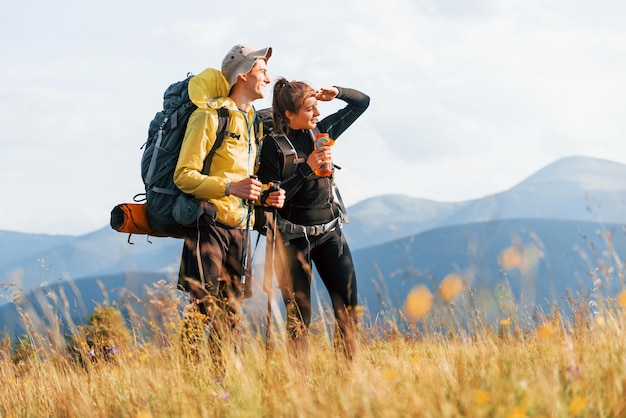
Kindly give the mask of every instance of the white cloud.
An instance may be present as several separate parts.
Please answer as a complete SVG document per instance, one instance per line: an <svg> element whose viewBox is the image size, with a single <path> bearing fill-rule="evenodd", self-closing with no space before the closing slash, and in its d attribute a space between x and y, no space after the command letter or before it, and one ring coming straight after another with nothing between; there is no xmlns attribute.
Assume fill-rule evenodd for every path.
<svg viewBox="0 0 626 418"><path fill-rule="evenodd" d="M4 198L0 211L0 229L34 232L80 234L107 225L110 208L142 191L139 163L149 121L160 108L164 89L172 82L210 66L218 67L227 48L241 41L254 47L273 46L270 75L304 80L316 86L336 84L360 89L372 97L370 109L344 134L334 150L336 161L344 167L338 177L347 204L382 193L402 193L418 197L450 201L476 198L508 189L554 159L578 153L626 162L624 109L626 97L622 75L626 70L626 38L623 25L626 5L619 2L489 0L467 1L402 0L354 2L331 0L295 4L277 0L262 3L242 0L236 8L226 3L194 2L178 8L163 0L152 1L92 3L72 0L50 3L26 1L0 4L0 52L4 58L0 73L0 145L0 185ZM332 112L341 102L322 106L323 113ZM258 102L258 108L269 106L270 97Z"/></svg>

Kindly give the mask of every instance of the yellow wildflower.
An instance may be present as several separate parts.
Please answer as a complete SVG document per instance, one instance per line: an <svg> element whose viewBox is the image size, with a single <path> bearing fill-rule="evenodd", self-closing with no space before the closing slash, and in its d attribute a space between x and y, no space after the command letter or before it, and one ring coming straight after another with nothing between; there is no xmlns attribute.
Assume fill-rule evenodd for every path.
<svg viewBox="0 0 626 418"><path fill-rule="evenodd" d="M474 403L477 405L484 405L489 403L490 401L490 392L487 391L482 389L481 389L474 391Z"/></svg>
<svg viewBox="0 0 626 418"><path fill-rule="evenodd" d="M511 411L507 417L508 418L524 418L527 416L526 411L526 407L522 405L518 405Z"/></svg>
<svg viewBox="0 0 626 418"><path fill-rule="evenodd" d="M578 415L585 408L586 404L586 399L585 397L580 395L575 395L570 402L569 406L568 411L570 415Z"/></svg>
<svg viewBox="0 0 626 418"><path fill-rule="evenodd" d="M403 309L407 316L412 319L419 319L428 314L432 307L433 295L427 287L423 285L419 285L412 289L407 296Z"/></svg>
<svg viewBox="0 0 626 418"><path fill-rule="evenodd" d="M456 298L460 294L463 289L463 279L461 276L454 274L447 274L444 278L440 284L439 291L442 297L443 301L448 302Z"/></svg>
<svg viewBox="0 0 626 418"><path fill-rule="evenodd" d="M537 335L540 340L547 340L551 338L555 333L554 327L551 324L547 323L537 327Z"/></svg>
<svg viewBox="0 0 626 418"><path fill-rule="evenodd" d="M508 269L520 268L522 265L522 253L519 248L515 247L510 247L504 250L503 250L499 257L499 263L503 268Z"/></svg>
<svg viewBox="0 0 626 418"><path fill-rule="evenodd" d="M388 369L383 373L383 377L385 380L389 380L394 379L397 373L396 370L392 369Z"/></svg>

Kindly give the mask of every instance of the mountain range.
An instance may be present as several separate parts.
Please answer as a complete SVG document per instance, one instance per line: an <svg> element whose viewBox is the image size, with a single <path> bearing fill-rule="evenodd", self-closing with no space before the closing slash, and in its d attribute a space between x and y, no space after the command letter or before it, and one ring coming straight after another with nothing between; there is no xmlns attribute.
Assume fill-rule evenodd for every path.
<svg viewBox="0 0 626 418"><path fill-rule="evenodd" d="M581 291L593 289L594 270L620 259L624 246L622 225L626 224L626 165L607 160L578 156L559 160L543 168L509 190L479 199L461 202L438 202L401 195L384 195L365 200L348 208L350 222L344 229L354 256L361 298L371 312L401 306L409 290L419 282L432 287L448 273L458 273L474 286L492 291L505 282L517 297L534 304L557 300L570 290ZM131 277L136 289L159 279L174 280L182 247L182 240L120 234L106 226L91 233L79 236L29 234L0 230L0 295L7 302L14 297L16 289L27 294L40 287L59 286L71 280L90 303L97 303L105 297L94 281L109 282L113 288L128 284ZM508 247L534 248L537 261L531 271L505 270L499 263L500 254ZM9 320L14 303L6 303L0 307L0 328L15 325L15 319ZM255 271L262 272L264 239L260 239L253 264ZM618 280L614 280L602 290L609 293L617 291ZM612 274L621 276L621 264L617 263ZM316 283L318 290L324 295L323 285ZM250 303L259 302L258 295Z"/></svg>
<svg viewBox="0 0 626 418"><path fill-rule="evenodd" d="M469 201L445 203L399 195L388 195L367 199L349 208L350 224L346 226L346 233L351 239L350 243L355 249L385 242L392 238L399 238L439 227L507 219L534 218L568 220L601 223L626 223L626 165L607 160L578 156L561 159L545 167L507 191Z"/></svg>

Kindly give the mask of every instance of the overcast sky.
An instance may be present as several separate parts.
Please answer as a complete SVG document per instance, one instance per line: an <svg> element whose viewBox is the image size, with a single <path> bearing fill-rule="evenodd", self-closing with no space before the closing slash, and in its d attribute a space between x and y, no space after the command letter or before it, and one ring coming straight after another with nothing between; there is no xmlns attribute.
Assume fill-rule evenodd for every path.
<svg viewBox="0 0 626 418"><path fill-rule="evenodd" d="M543 0L384 0L292 2L278 0L225 2L197 1L62 0L54 2L23 0L0 3L0 183L1 187L0 230L39 233L80 235L108 226L110 210L143 190L140 173L141 146L146 140L148 123L161 107L163 90L171 83L209 67L218 67L231 45L242 42L256 49L271 45L275 51L268 65L272 82L279 76L306 81L316 87L335 85L357 88L371 96L370 108L340 138L334 149L334 161L343 167L336 178L348 207L368 197L394 193L440 201L461 201L480 198L509 189L543 167L565 156L586 155L626 163L626 24L626 3L621 1ZM323 116L343 104L333 102L320 105ZM256 108L270 106L271 90Z"/></svg>

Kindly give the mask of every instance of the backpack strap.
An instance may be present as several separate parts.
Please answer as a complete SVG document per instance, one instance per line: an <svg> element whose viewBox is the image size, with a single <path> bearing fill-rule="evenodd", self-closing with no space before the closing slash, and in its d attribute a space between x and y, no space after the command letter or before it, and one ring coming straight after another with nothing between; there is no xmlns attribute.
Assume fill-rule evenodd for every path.
<svg viewBox="0 0 626 418"><path fill-rule="evenodd" d="M262 139L266 135L270 135L273 133L272 108L264 108L256 111L256 115L254 123L257 142Z"/></svg>
<svg viewBox="0 0 626 418"><path fill-rule="evenodd" d="M222 144L227 132L228 123L230 115L228 109L225 107L221 107L217 109L218 117L218 124L215 141L203 164L202 174L208 175L213 157L218 149ZM196 259L200 276L202 278L203 284L205 280L203 264L201 259L200 242L200 226L197 222L196 228L197 232L196 247ZM203 210L202 206L201 204L200 209Z"/></svg>
<svg viewBox="0 0 626 418"><path fill-rule="evenodd" d="M225 107L221 107L217 109L218 117L218 124L216 136L216 139L210 151L207 156L203 165L202 174L208 175L213 157L218 149L222 144L227 132L227 128L230 115L229 114L229 110Z"/></svg>
<svg viewBox="0 0 626 418"><path fill-rule="evenodd" d="M297 157L297 153L293 145L286 135L280 135L278 136L272 136L283 158L282 163L281 179L283 180L288 178L292 176L295 172L297 168L299 162Z"/></svg>

